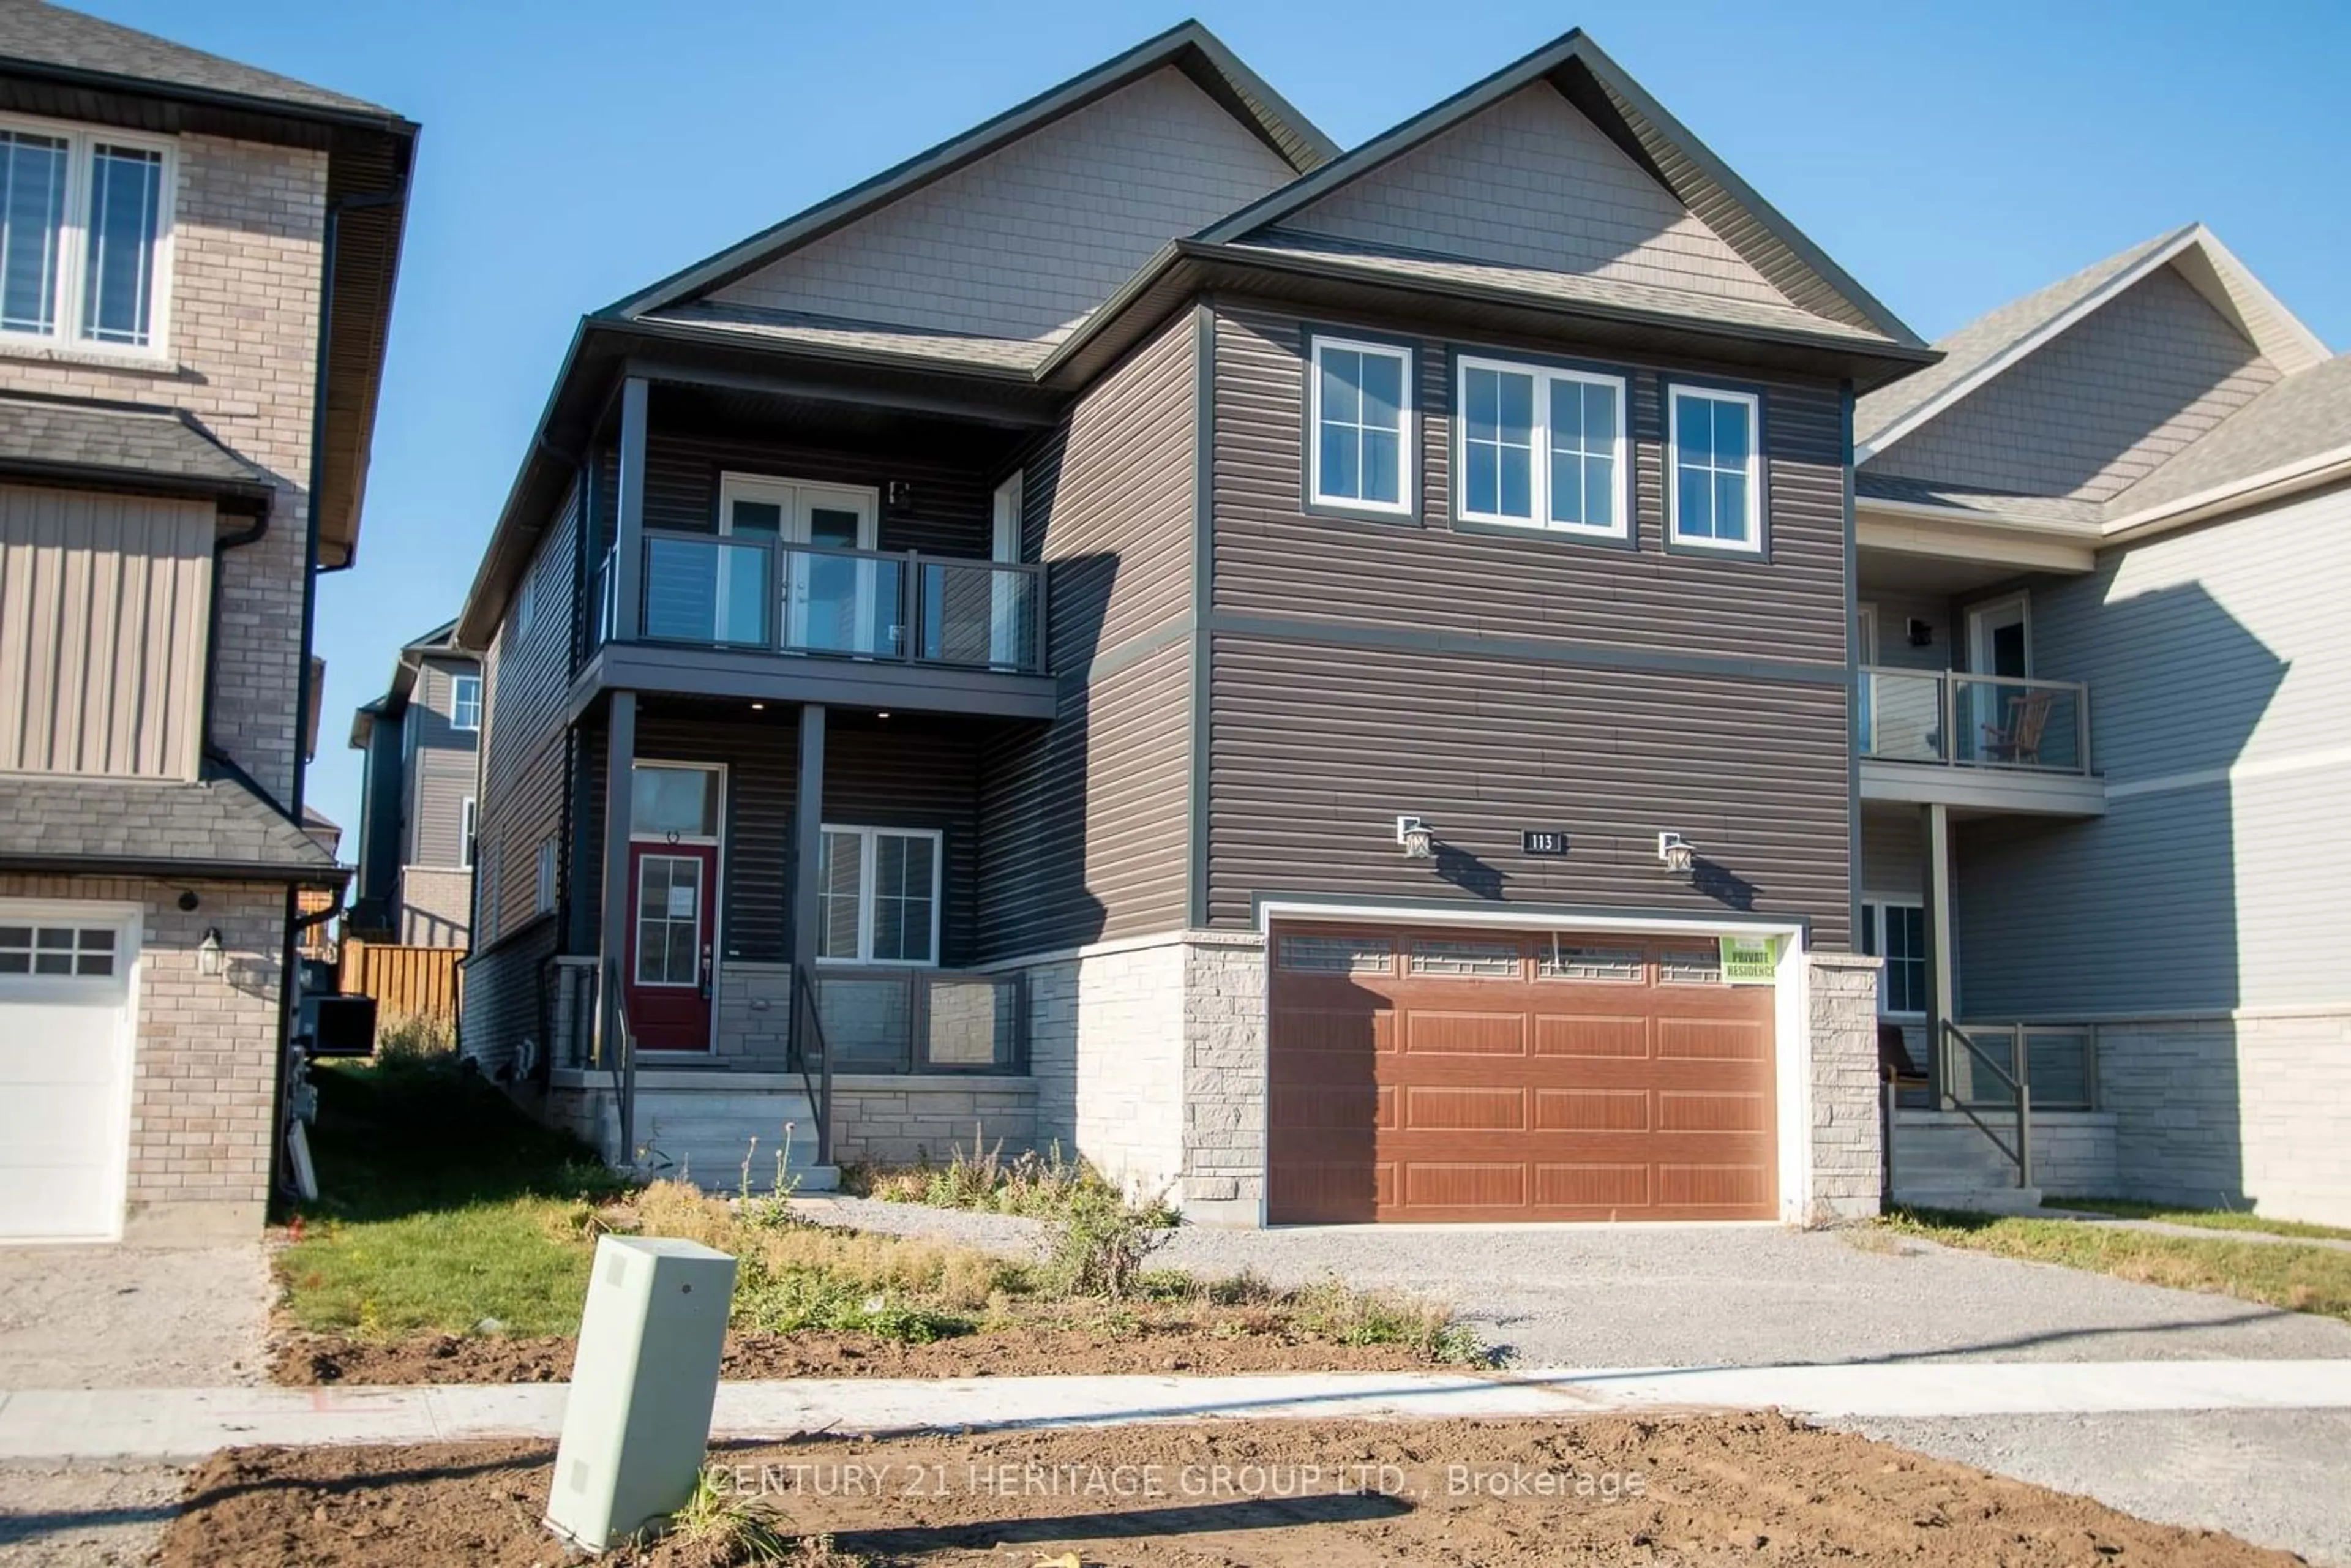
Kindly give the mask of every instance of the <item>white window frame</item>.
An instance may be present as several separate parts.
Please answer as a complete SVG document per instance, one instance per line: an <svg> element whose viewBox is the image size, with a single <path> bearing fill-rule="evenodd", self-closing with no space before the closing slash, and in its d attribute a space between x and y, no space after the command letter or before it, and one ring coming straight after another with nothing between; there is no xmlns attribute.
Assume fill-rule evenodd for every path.
<svg viewBox="0 0 2351 1568"><path fill-rule="evenodd" d="M1454 515L1458 520L1620 541L1628 539L1631 507L1630 455L1627 424L1629 392L1625 377L1493 357L1458 355L1454 381ZM1532 378L1538 393L1531 432L1531 515L1523 517L1470 507L1467 495L1468 432L1467 382L1472 369ZM1551 517L1552 399L1553 383L1562 382L1611 388L1615 401L1615 434L1611 452L1614 478L1612 495L1613 523L1606 525L1555 521Z"/></svg>
<svg viewBox="0 0 2351 1568"><path fill-rule="evenodd" d="M56 329L48 334L0 327L0 349L30 347L151 362L169 360L177 186L177 145L170 139L22 115L0 115L0 129L67 142L67 186L57 263ZM136 345L84 337L93 147L100 144L161 155L157 233L151 262L152 277L147 344Z"/></svg>
<svg viewBox="0 0 2351 1568"><path fill-rule="evenodd" d="M932 969L940 967L940 946L944 893L944 835L942 830L835 823L825 823L820 830L823 834L858 835L859 841L857 949L855 956L819 956L818 963L831 966L876 966ZM878 960L872 957L876 846L882 837L929 839L933 847L929 960L917 963L902 959Z"/></svg>
<svg viewBox="0 0 2351 1568"><path fill-rule="evenodd" d="M1708 551L1728 555L1760 557L1765 552L1761 447L1762 436L1760 396L1753 392L1711 386L1668 383L1668 439L1666 458L1666 482L1669 543L1677 549ZM1746 538L1740 542L1684 533L1680 487L1680 415L1684 402L1691 400L1744 404L1749 413L1750 448L1745 465L1746 492ZM1710 465L1708 472L1728 472Z"/></svg>
<svg viewBox="0 0 2351 1568"><path fill-rule="evenodd" d="M1884 963L1889 956L1886 937L1886 911L1890 908L1920 910L1923 921L1925 904L1922 896L1902 894L1865 894L1863 901L1863 916L1868 930L1868 949ZM1886 987L1882 976L1877 992L1877 1017L1897 1021L1924 1022L1928 1016L1927 1009L1897 1010L1886 1007ZM1927 988L1931 993L1932 978L1930 971L1924 976ZM1926 964L1931 967L1931 952L1923 956Z"/></svg>
<svg viewBox="0 0 2351 1568"><path fill-rule="evenodd" d="M458 862L460 869L475 870L476 860L475 844L478 823L478 811L476 797L467 796L463 799L461 806L461 830Z"/></svg>
<svg viewBox="0 0 2351 1568"><path fill-rule="evenodd" d="M534 571L527 571L519 589L515 617L515 635L518 641L529 633L535 620L536 576Z"/></svg>
<svg viewBox="0 0 2351 1568"><path fill-rule="evenodd" d="M477 674L460 674L452 676L452 697L450 721L453 730L465 733L478 733L480 727L482 698L482 677ZM469 682L473 688L473 720L469 723L463 718L463 710L466 706L465 691Z"/></svg>
<svg viewBox="0 0 2351 1568"><path fill-rule="evenodd" d="M556 841L550 837L542 841L538 850L534 902L534 913L539 915L553 913L556 906L557 857Z"/></svg>
<svg viewBox="0 0 2351 1568"><path fill-rule="evenodd" d="M1415 514L1416 406L1415 350L1403 345L1318 334L1311 336L1309 348L1307 415L1307 491L1311 504L1317 507L1408 517ZM1399 362L1401 394L1398 412L1398 498L1393 502L1325 495L1321 486L1323 420L1322 416L1322 358L1325 349L1335 349L1390 358Z"/></svg>

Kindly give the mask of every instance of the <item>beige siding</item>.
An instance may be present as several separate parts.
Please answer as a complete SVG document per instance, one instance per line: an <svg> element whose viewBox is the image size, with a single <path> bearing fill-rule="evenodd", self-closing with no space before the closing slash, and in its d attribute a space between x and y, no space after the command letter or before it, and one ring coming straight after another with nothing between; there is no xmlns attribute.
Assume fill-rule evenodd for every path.
<svg viewBox="0 0 2351 1568"><path fill-rule="evenodd" d="M430 747L418 753L409 865L446 868L463 865L463 806L465 800L475 797L477 783L475 754Z"/></svg>
<svg viewBox="0 0 2351 1568"><path fill-rule="evenodd" d="M191 133L179 138L166 363L123 365L97 356L12 344L0 347L0 389L115 400L186 409L218 440L275 477L277 487L266 538L223 558L210 742L224 750L282 802L290 799L301 729L295 697L300 657L306 517L328 153Z"/></svg>
<svg viewBox="0 0 2351 1568"><path fill-rule="evenodd" d="M2155 273L1871 461L1871 469L1924 479L2033 494L2108 500L2146 476L2277 381L2280 374L2179 274L2168 267Z"/></svg>
<svg viewBox="0 0 2351 1568"><path fill-rule="evenodd" d="M1547 83L1533 84L1283 220L1283 226L1367 244L1775 305L1790 303L1764 277Z"/></svg>
<svg viewBox="0 0 2351 1568"><path fill-rule="evenodd" d="M0 770L192 779L198 767L214 514L209 504L0 486Z"/></svg>
<svg viewBox="0 0 2351 1568"><path fill-rule="evenodd" d="M1177 70L1170 67L1141 79L716 292L723 303L1010 339L1054 337L1083 317L1171 239L1197 230L1288 182L1295 171Z"/></svg>

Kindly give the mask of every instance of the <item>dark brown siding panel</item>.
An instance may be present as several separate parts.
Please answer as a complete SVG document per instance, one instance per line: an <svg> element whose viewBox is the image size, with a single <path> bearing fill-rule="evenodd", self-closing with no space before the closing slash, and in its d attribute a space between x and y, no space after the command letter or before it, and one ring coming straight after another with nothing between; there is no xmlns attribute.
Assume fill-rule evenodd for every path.
<svg viewBox="0 0 2351 1568"><path fill-rule="evenodd" d="M1417 339L1422 516L1417 521L1370 522L1305 516L1301 511L1303 357L1308 328L1294 319L1258 311L1220 311L1216 350L1216 610L1494 636L1550 638L1687 654L1813 661L1841 667L1844 660L1842 457L1839 390L1826 385L1763 382L1771 558L1768 563L1668 554L1664 548L1662 402L1664 380L1692 367L1627 364L1621 356L1577 355L1573 345L1554 343L1520 350L1575 359L1627 374L1635 462L1635 550L1533 533L1524 538L1450 527L1450 350L1460 346L1508 358L1510 347Z"/></svg>
<svg viewBox="0 0 2351 1568"><path fill-rule="evenodd" d="M979 951L987 959L1179 928L1186 921L1188 817L1189 643L1179 640L1102 679L1067 694L1055 723L991 747L983 767L987 799L1008 803L983 813Z"/></svg>
<svg viewBox="0 0 2351 1568"><path fill-rule="evenodd" d="M1211 920L1220 926L1249 925L1260 895L1339 895L1372 901L1458 901L1468 907L1531 903L1696 917L1738 913L1811 920L1813 946L1840 951L1847 946L1845 700L1842 688L1615 671L1218 635L1213 639L1210 862ZM1695 841L1704 864L1694 884L1670 879L1656 856L1656 833L1670 829ZM1394 818L1422 814L1437 830L1437 859L1406 861L1395 841ZM1521 828L1560 828L1572 841L1565 858L1520 856Z"/></svg>
<svg viewBox="0 0 2351 1568"><path fill-rule="evenodd" d="M879 549L986 559L991 545L990 476L980 467L909 455L904 444L869 454L834 444L812 445L733 436L713 436L664 431L656 424L647 438L646 528L706 532L716 530L720 476L729 471L871 488L882 495L877 530ZM906 499L894 505L886 498L892 481L906 484Z"/></svg>
<svg viewBox="0 0 2351 1568"><path fill-rule="evenodd" d="M722 763L728 767L721 915L724 957L753 962L788 962L794 803L797 798L798 728L794 713L743 714L697 707L671 707L647 698L639 717L637 756L641 760ZM941 944L943 963L957 966L972 958L977 901L979 756L984 727L945 722L930 726L835 712L828 726L825 818L835 824L940 829L945 850ZM601 827L603 807L601 763L591 782L590 814ZM600 904L601 887L590 887L584 896Z"/></svg>
<svg viewBox="0 0 2351 1568"><path fill-rule="evenodd" d="M494 943L533 917L538 845L561 832L566 779L563 711L569 692L573 630L572 599L577 570L577 508L581 498L576 487L560 506L527 574L534 601L533 619L526 632L513 617L518 593L483 664L485 711L475 867L482 917L474 936L477 946Z"/></svg>
<svg viewBox="0 0 2351 1568"><path fill-rule="evenodd" d="M978 954L992 959L1178 927L1186 921L1189 816L1190 644L1197 366L1192 317L1185 313L1094 385L1032 455L1024 472L1024 554L1051 563L1049 600L1052 668L1062 683L1059 718L1050 726L1009 733L987 748L984 762Z"/></svg>

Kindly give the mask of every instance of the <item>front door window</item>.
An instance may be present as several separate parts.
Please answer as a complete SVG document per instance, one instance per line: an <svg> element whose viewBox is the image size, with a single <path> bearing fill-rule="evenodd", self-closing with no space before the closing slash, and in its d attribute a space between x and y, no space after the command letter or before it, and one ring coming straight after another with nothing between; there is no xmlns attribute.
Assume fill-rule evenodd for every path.
<svg viewBox="0 0 2351 1568"><path fill-rule="evenodd" d="M646 854L639 862L635 983L642 987L699 987L701 980L703 883L703 863L699 857Z"/></svg>

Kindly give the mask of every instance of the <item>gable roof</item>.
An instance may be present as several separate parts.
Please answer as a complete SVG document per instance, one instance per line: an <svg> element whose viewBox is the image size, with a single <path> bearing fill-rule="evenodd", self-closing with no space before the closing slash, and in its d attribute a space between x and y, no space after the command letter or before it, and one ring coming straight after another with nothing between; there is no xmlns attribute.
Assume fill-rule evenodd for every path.
<svg viewBox="0 0 2351 1568"><path fill-rule="evenodd" d="M2172 266L2241 333L2288 377L2324 362L2328 356L2325 343L2295 317L2199 222L2144 242L1988 313L1936 343L1946 356L1940 364L1857 400L1855 462L1864 464L1949 409L2164 267Z"/></svg>
<svg viewBox="0 0 2351 1568"><path fill-rule="evenodd" d="M352 748L365 748L377 718L400 718L410 700L424 658L428 656L479 665L479 655L455 645L455 635L457 622L453 619L403 644L397 657L392 676L384 694L355 708L349 743Z"/></svg>
<svg viewBox="0 0 2351 1568"><path fill-rule="evenodd" d="M2109 504L2120 527L2127 527L2142 516L2157 513L2214 493L2286 477L2294 470L2319 462L2338 463L2351 455L2351 355L2344 355L2281 380Z"/></svg>
<svg viewBox="0 0 2351 1568"><path fill-rule="evenodd" d="M1037 130L1167 67L1176 68L1297 171L1313 169L1337 155L1338 148L1197 21L1188 20L966 131L610 306L598 315L629 317L658 312L731 282L1029 135Z"/></svg>
<svg viewBox="0 0 2351 1568"><path fill-rule="evenodd" d="M1534 83L1546 80L1797 308L1792 313L1843 327L1855 335L1911 348L1923 346L1912 331L1759 194L1577 28L1202 231L1195 238L1209 246L1250 243L1312 204L1405 154Z"/></svg>
<svg viewBox="0 0 2351 1568"><path fill-rule="evenodd" d="M170 40L38 0L0 0L0 68L26 67L151 88L172 89L212 100L396 120L390 110L372 103L174 43Z"/></svg>

